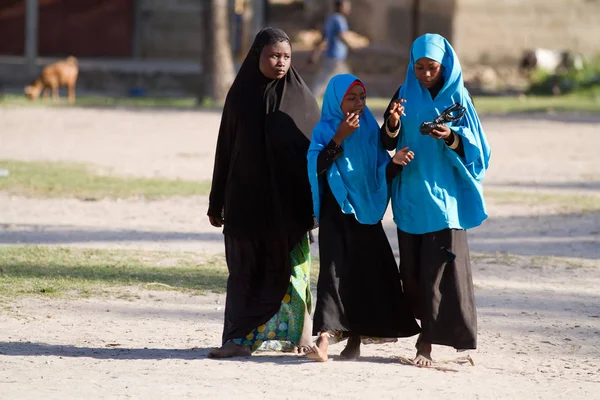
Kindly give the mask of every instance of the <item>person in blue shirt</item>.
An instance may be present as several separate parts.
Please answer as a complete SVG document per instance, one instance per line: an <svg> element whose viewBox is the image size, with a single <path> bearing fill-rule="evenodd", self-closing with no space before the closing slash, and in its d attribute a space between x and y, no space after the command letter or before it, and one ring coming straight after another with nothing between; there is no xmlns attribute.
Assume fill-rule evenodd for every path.
<svg viewBox="0 0 600 400"><path fill-rule="evenodd" d="M396 92L384 117L385 122L380 132L380 138L388 150L410 147L415 155L413 160L392 183L391 198L394 220L397 226L400 255L400 271L405 292L415 315L421 322L422 331L417 342L417 354L414 361L417 365L430 367L432 344L451 346L458 350L476 349L477 331L476 311L466 230L480 225L487 217L481 185L490 160L490 148L469 94L464 85L460 63L452 47L445 38L436 34L425 34L415 40L412 46L405 82ZM421 132L421 123L432 121L445 110L456 103L465 108L465 114L455 122L435 125L431 131Z"/></svg>
<svg viewBox="0 0 600 400"><path fill-rule="evenodd" d="M349 49L351 40L348 36L349 28L347 18L351 12L351 4L349 0L335 0L335 11L325 22L322 40L316 44L315 48L309 60L309 64L316 64L320 57L324 45L326 45L325 58L322 62L316 76L312 91L316 97L323 97L327 84L334 75L350 73L350 69L347 63Z"/></svg>

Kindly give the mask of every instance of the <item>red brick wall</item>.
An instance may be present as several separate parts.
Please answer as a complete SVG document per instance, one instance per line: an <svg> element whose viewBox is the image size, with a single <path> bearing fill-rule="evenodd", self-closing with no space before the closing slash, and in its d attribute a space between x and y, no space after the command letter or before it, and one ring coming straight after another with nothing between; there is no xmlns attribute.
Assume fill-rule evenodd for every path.
<svg viewBox="0 0 600 400"><path fill-rule="evenodd" d="M132 55L133 19L133 0L39 0L39 19L38 52L40 56L59 56L74 55L78 57L128 57ZM23 54L24 49L25 11L25 0L0 0L0 54Z"/></svg>

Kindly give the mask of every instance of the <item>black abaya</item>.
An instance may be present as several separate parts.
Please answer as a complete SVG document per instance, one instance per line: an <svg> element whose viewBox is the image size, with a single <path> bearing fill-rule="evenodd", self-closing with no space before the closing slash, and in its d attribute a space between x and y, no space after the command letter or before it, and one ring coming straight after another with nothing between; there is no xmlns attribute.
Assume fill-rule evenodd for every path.
<svg viewBox="0 0 600 400"><path fill-rule="evenodd" d="M223 342L242 337L252 330L268 321L279 309L283 298L290 283L291 269L289 253L314 226L311 192L308 180L306 156L313 127L318 122L319 110L316 100L292 65L284 77L278 80L267 79L260 71L259 59L262 49L269 44L290 40L282 30L266 28L258 34L229 92L225 103L218 137L208 215L224 219L225 246L229 273Z"/></svg>
<svg viewBox="0 0 600 400"><path fill-rule="evenodd" d="M477 320L466 230L445 229L440 231L419 235L409 234L398 230L398 240L400 248L400 270L405 294L417 319L420 319L422 330L420 340L425 343L444 345L450 346L460 350L475 349L477 342Z"/></svg>
<svg viewBox="0 0 600 400"><path fill-rule="evenodd" d="M313 320L313 334L328 331L341 331L346 336L368 336L386 338L407 337L419 333L419 328L403 295L398 269L391 247L380 222L374 225L359 224L354 215L343 214L327 183L325 181L321 206L321 213L319 233L320 271L317 289L317 303Z"/></svg>

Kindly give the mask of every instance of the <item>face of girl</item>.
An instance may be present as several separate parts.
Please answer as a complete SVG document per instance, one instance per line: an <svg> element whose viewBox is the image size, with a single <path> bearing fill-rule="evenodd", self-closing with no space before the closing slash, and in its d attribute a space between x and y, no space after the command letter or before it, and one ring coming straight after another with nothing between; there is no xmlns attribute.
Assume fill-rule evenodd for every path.
<svg viewBox="0 0 600 400"><path fill-rule="evenodd" d="M346 94L341 104L342 113L343 112L345 116L349 113L362 113L366 105L366 94L364 88L360 85L354 85Z"/></svg>
<svg viewBox="0 0 600 400"><path fill-rule="evenodd" d="M259 66L260 70L264 76L270 79L280 79L284 77L290 68L291 62L291 46L286 40L265 46L262 50L259 60Z"/></svg>
<svg viewBox="0 0 600 400"><path fill-rule="evenodd" d="M440 63L428 58L422 58L417 60L414 66L414 70L416 78L424 87L428 89L436 86L442 77L442 67Z"/></svg>

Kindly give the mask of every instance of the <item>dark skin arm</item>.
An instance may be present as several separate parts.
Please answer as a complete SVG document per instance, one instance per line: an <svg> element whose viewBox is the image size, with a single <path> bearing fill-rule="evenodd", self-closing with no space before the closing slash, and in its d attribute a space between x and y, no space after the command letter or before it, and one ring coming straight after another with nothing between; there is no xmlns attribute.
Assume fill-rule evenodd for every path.
<svg viewBox="0 0 600 400"><path fill-rule="evenodd" d="M438 125L438 127L431 132L429 135L436 139L441 139L445 141L446 145L451 146L454 142L454 140L460 140L457 134L457 138L454 138L453 134L451 130L448 126L444 125ZM464 148L461 140L457 148L453 149L459 156L464 158Z"/></svg>
<svg viewBox="0 0 600 400"><path fill-rule="evenodd" d="M407 146L397 152L389 163L386 168L386 180L388 184L401 172L404 166L405 166L414 159L414 154Z"/></svg>
<svg viewBox="0 0 600 400"><path fill-rule="evenodd" d="M398 115L398 120L393 119L390 123L389 119L391 116L393 110L396 113L400 112L400 116L404 112L404 108L402 105L403 101L398 103L400 99L398 99L400 89L399 88L392 97L384 115L384 124L380 130L380 139L385 149L389 151L395 150L399 139L399 135L393 138L388 135L386 129L386 123L391 132L395 131L400 117ZM394 127L389 125L394 124Z"/></svg>

